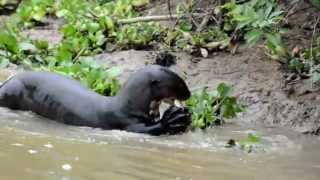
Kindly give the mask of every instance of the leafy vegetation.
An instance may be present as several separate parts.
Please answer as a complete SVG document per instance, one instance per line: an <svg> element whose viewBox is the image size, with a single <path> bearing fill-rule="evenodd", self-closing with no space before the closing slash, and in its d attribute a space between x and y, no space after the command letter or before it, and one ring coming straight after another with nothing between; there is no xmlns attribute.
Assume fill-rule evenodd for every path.
<svg viewBox="0 0 320 180"><path fill-rule="evenodd" d="M310 77L311 77L312 83L312 84L316 84L320 82L320 36L316 38L315 39L314 45L312 45L312 47L302 50L301 52L297 54L292 56L289 60L289 62L288 66L290 71L299 75L305 74L306 75Z"/></svg>
<svg viewBox="0 0 320 180"><path fill-rule="evenodd" d="M282 30L279 25L284 19L283 15L284 13L280 8L276 0L252 0L246 2L242 4L237 4L236 1L232 1L223 5L222 10L226 11L227 20L223 28L228 31L231 30L240 34L244 34L244 38L248 44L252 46L262 39L265 40L265 45L269 52L271 57L278 59L287 55L287 51L281 37Z"/></svg>
<svg viewBox="0 0 320 180"><path fill-rule="evenodd" d="M243 108L237 102L236 97L231 96L232 88L228 86L223 83L218 85L217 90L208 93L207 89L203 89L197 92L193 93L190 99L188 99L186 103L188 107L192 113L192 125L193 129L198 128L204 129L213 125L221 124L226 119L232 118L236 116L238 112L242 112Z"/></svg>
<svg viewBox="0 0 320 180"><path fill-rule="evenodd" d="M116 78L120 72L117 68L105 68L98 65L94 59L88 58L82 58L76 63L72 63L64 64L59 66L55 66L48 70L70 76L81 81L85 85L98 93L108 96L114 96L119 90L121 86L119 82ZM46 69L45 67L41 69Z"/></svg>
<svg viewBox="0 0 320 180"><path fill-rule="evenodd" d="M38 23L43 22L46 17L47 14L51 14L50 13L52 10L53 5L55 1L53 0L45 0L47 1L39 0L25 0L27 1L22 1L17 10L17 14L21 19L20 23L21 22L23 26L29 27L33 25L38 22Z"/></svg>
<svg viewBox="0 0 320 180"><path fill-rule="evenodd" d="M242 150L249 153L253 152L261 143L261 138L257 135L252 133L248 133L247 137L246 138L242 140L238 140L230 139L227 143L226 148L238 147Z"/></svg>
<svg viewBox="0 0 320 180"><path fill-rule="evenodd" d="M223 12L225 18L223 27L211 25L206 28L198 28L192 17L187 17L186 15L194 12L194 1L179 4L177 8L177 13L180 17L177 22L178 25L175 29L165 28L154 22L138 22L130 24L122 23L124 19L129 19L141 15L138 10L143 7L149 4L149 0L121 0L117 1L107 0L98 1L74 0L66 1L68 0L54 1L28 0L22 2L17 11L18 20L17 24L22 24L24 28L39 23L43 23L48 15L54 16L65 19L66 23L60 28L64 36L63 43L70 44L73 48L69 50L71 54L92 55L105 50L112 51L117 49L121 49L136 48L134 49L148 48L159 42L164 44L168 48L181 49L191 53L204 56L208 51L226 49L230 44L235 34L239 35L244 34L244 37L249 44L253 45L261 39L265 39L265 45L269 51L269 55L275 58L285 56L287 50L281 40L279 24L283 19L283 12L279 7L276 0L263 0L261 1L251 0L238 5L235 0L217 7L217 12ZM229 38L230 31L235 31Z"/></svg>
<svg viewBox="0 0 320 180"><path fill-rule="evenodd" d="M12 31L0 31L0 63L3 68L10 63L14 63L20 65L36 70L46 70L56 72L67 75L79 80L83 83L97 92L106 95L115 95L120 88L120 83L115 79L119 72L116 68L108 68L98 65L92 58L86 57L80 57L74 58L69 51L70 46L66 46L66 44L62 44L61 47L51 47L47 41L41 40L34 40L36 41L20 38L20 36Z"/></svg>
<svg viewBox="0 0 320 180"><path fill-rule="evenodd" d="M315 7L319 9L320 9L320 1L318 0L310 0L310 3Z"/></svg>

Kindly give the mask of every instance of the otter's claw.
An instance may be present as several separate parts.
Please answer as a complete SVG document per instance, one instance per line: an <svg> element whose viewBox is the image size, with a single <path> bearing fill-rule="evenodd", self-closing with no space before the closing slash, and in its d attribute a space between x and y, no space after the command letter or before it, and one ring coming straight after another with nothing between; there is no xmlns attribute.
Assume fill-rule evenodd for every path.
<svg viewBox="0 0 320 180"><path fill-rule="evenodd" d="M191 115L188 110L187 108L172 106L170 108L165 111L163 116L161 120L161 122L168 133L169 134L175 134L180 133L186 131L189 126L191 123Z"/></svg>

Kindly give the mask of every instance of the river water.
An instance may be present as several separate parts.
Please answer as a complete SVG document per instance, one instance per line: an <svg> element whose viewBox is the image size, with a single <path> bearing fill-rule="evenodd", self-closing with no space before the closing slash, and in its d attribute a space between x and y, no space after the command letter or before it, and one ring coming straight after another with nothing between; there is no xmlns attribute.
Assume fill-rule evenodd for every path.
<svg viewBox="0 0 320 180"><path fill-rule="evenodd" d="M104 179L120 180L124 179L129 180L133 179L160 180L166 179L181 180L204 180L208 179L240 180L263 179L284 180L288 179L293 180L297 179L320 180L320 158L319 153L320 141L317 137L305 136L283 129L273 128L251 127L232 123L220 128L213 128L205 132L190 132L182 135L153 137L146 135L115 131L105 131L96 129L63 125L43 118L29 112L13 111L0 107L0 160L0 180L45 180L71 180ZM246 137L249 131L255 133L261 137L261 144L254 152L250 153L234 148L225 148L226 141L231 138L242 139Z"/></svg>

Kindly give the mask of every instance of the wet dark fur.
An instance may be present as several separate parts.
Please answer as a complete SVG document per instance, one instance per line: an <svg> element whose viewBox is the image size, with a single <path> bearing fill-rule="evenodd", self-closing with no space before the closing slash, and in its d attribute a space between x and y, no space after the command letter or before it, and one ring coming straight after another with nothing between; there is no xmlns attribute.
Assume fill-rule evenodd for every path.
<svg viewBox="0 0 320 180"><path fill-rule="evenodd" d="M176 74L166 68L155 65L150 65L133 74L120 91L116 97L108 97L102 96L88 89L75 80L58 74L47 72L24 72L13 77L0 86L0 106L18 110L29 110L43 116L66 124L82 126L87 126L106 129L117 129L140 133L146 133L154 135L158 135L168 133L172 134L177 129L187 126L191 122L183 122L178 118L171 118L154 122L149 114L151 101L170 97L174 97L180 100L184 100L190 97L190 92L184 81ZM186 112L181 114L186 116Z"/></svg>

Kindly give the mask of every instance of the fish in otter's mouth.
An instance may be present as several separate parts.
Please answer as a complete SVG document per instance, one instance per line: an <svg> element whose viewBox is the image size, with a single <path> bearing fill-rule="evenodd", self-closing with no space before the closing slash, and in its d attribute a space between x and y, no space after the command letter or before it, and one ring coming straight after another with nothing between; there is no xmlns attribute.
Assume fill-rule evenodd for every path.
<svg viewBox="0 0 320 180"><path fill-rule="evenodd" d="M161 119L164 112L166 110L171 106L184 107L183 102L180 101L174 98L166 98L159 101L157 101L155 100L151 101L150 106L149 116L154 118L154 121L157 121ZM161 105L165 106L165 108L160 108Z"/></svg>

